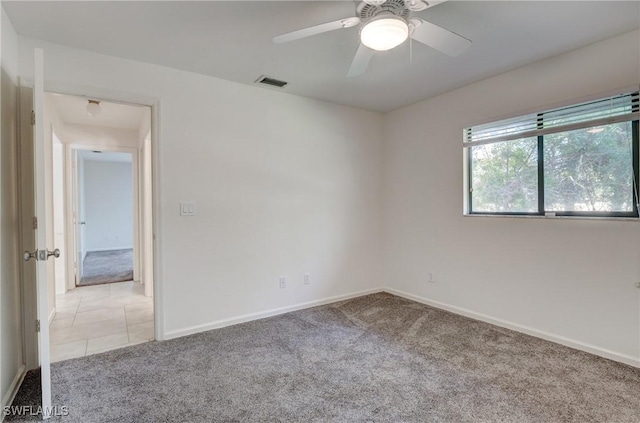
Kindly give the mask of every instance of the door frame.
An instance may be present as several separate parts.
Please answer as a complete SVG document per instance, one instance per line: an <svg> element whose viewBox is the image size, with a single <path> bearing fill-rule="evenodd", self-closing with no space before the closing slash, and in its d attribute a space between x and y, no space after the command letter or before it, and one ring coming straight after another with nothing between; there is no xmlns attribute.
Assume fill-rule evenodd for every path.
<svg viewBox="0 0 640 423"><path fill-rule="evenodd" d="M81 86L74 84L47 82L45 69L44 91L50 93L57 93L71 95L124 104L151 107L151 162L152 204L151 210L153 222L152 226L153 248L151 252L153 260L153 280L154 336L156 341L165 341L164 313L164 286L163 282L164 274L162 239L163 215L161 208L162 200L162 176L161 167L162 159L160 150L161 140L161 129L160 122L162 106L162 101L158 98L130 93L125 93L113 89ZM38 334L34 331L37 314L35 307L36 297L35 284L30 280L30 274L22 272L23 338L24 347L23 354L27 370L39 367L39 353L37 345ZM26 94L19 88L18 95L19 99L18 118L20 122L18 126L19 148L23 148L26 127L30 114L30 108L22 97ZM22 228L28 226L31 221L31 217L24 214L29 211L20 206L20 224ZM29 179L25 179L22 171L18 174L21 187L29 184ZM30 193L22 189L19 192L19 203L23 206L24 197ZM21 251L25 250L24 245L28 240L21 236ZM33 80L23 78L24 83L33 85Z"/></svg>
<svg viewBox="0 0 640 423"><path fill-rule="evenodd" d="M51 140L45 139L45 143L51 143L52 148L50 157L52 161L51 173L52 179L50 186L52 197L50 205L53 207L52 224L52 238L56 247L62 251L62 266L64 266L65 276L64 287L67 292L67 259L66 255L68 250L66 235L66 219L67 209L66 198L67 192L65 171L66 167L65 147L63 141L58 135L59 133L58 128L55 124L51 123L50 128ZM63 225L62 240L57 243L56 239L57 234L56 229L56 214L55 177L56 172L55 167L55 138L57 138L61 148L61 152L62 182L62 211ZM54 292L54 298L58 293L57 269L58 263L54 262L54 281L52 285ZM50 310L50 324L53 318L53 311ZM54 310L57 310L57 305L54 300Z"/></svg>
<svg viewBox="0 0 640 423"><path fill-rule="evenodd" d="M65 237L67 248L68 257L67 262L67 271L71 270L72 274L67 275L67 290L76 289L80 276L81 263L76 264L75 260L79 260L78 255L76 237L81 237L78 233L78 222L73 221L79 219L78 206L79 190L77 162L74 158L79 151L87 151L98 150L104 152L115 152L128 153L132 155L133 191L133 225L132 229L134 242L133 249L134 270L133 275L134 281L140 282L141 254L141 238L140 230L142 222L142 216L140 208L140 172L139 159L141 148L115 146L100 146L78 143L64 144L65 162L72 164L64 168L65 182L64 202L69 207L65 217Z"/></svg>

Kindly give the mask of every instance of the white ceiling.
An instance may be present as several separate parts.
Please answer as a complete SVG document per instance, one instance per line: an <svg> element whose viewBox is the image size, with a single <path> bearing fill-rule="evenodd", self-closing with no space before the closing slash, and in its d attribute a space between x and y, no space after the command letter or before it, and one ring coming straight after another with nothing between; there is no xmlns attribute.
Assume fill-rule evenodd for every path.
<svg viewBox="0 0 640 423"><path fill-rule="evenodd" d="M417 15L474 41L469 50L454 59L419 43L413 43L413 63L409 63L408 43L386 53L377 53L365 75L350 78L346 75L358 44L358 27L339 30L284 44L273 45L271 37L289 31L354 15L357 2L351 1L188 1L32 2L2 2L19 34L101 53L200 73L251 85L262 74L289 82L285 92L378 111L388 111L539 60L636 29L640 26L640 1L448 1L421 12Z"/></svg>
<svg viewBox="0 0 640 423"><path fill-rule="evenodd" d="M100 102L101 111L98 115L93 117L88 114L86 110L88 99L84 97L65 95L54 93L46 93L45 95L52 101L60 117L64 123L73 124L91 125L116 128L138 130L142 122L145 113L150 113L150 109L145 106L128 105L103 101Z"/></svg>

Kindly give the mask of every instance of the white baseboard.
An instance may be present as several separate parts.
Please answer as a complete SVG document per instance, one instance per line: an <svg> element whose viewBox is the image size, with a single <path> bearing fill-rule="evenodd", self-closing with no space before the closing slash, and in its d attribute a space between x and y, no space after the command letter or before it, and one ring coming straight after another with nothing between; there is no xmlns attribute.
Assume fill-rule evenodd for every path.
<svg viewBox="0 0 640 423"><path fill-rule="evenodd" d="M11 405L26 374L26 368L23 363L18 370L7 392L2 399L2 411L6 407ZM4 420L5 416L0 409L0 423Z"/></svg>
<svg viewBox="0 0 640 423"><path fill-rule="evenodd" d="M366 295L383 292L383 288L376 288L343 295L335 296L326 298L268 310L264 311L216 321L200 325L192 326L187 328L170 331L165 333L166 340L215 329L255 320L261 319L294 311L314 307L328 304Z"/></svg>
<svg viewBox="0 0 640 423"><path fill-rule="evenodd" d="M514 323L462 308L443 303L391 288L386 287L383 291L440 309L505 328L560 344L632 366L640 368L640 358L622 354L568 338L525 326Z"/></svg>
<svg viewBox="0 0 640 423"><path fill-rule="evenodd" d="M216 321L167 332L164 339L172 339L192 334L274 316L298 310L319 306L380 292L386 292L440 309L505 328L543 339L606 358L632 366L640 368L640 359L561 336L518 324L466 309L422 297L392 288L378 288L296 304L288 306Z"/></svg>
<svg viewBox="0 0 640 423"><path fill-rule="evenodd" d="M55 316L56 312L55 306L50 312L48 319L49 325L53 320Z"/></svg>

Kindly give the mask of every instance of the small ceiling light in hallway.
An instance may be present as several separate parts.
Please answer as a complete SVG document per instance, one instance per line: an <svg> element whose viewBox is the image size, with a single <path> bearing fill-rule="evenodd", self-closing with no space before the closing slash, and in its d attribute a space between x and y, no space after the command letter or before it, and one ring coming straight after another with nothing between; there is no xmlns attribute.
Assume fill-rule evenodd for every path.
<svg viewBox="0 0 640 423"><path fill-rule="evenodd" d="M100 114L101 110L100 103L100 101L94 100L89 99L86 108L87 113L91 116L94 117Z"/></svg>

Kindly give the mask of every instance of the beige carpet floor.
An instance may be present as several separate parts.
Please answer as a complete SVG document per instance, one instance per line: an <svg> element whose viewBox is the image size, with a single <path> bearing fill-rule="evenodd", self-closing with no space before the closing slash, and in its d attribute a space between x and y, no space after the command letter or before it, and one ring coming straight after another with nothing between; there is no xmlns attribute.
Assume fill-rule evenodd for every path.
<svg viewBox="0 0 640 423"><path fill-rule="evenodd" d="M89 422L531 422L640 422L640 370L546 341L473 320L387 294L381 293L162 342L155 342L53 364L52 371L54 405L67 405L70 415L52 421ZM14 405L34 404L38 394L38 375L30 374L20 391ZM9 416L7 421L27 420Z"/></svg>

